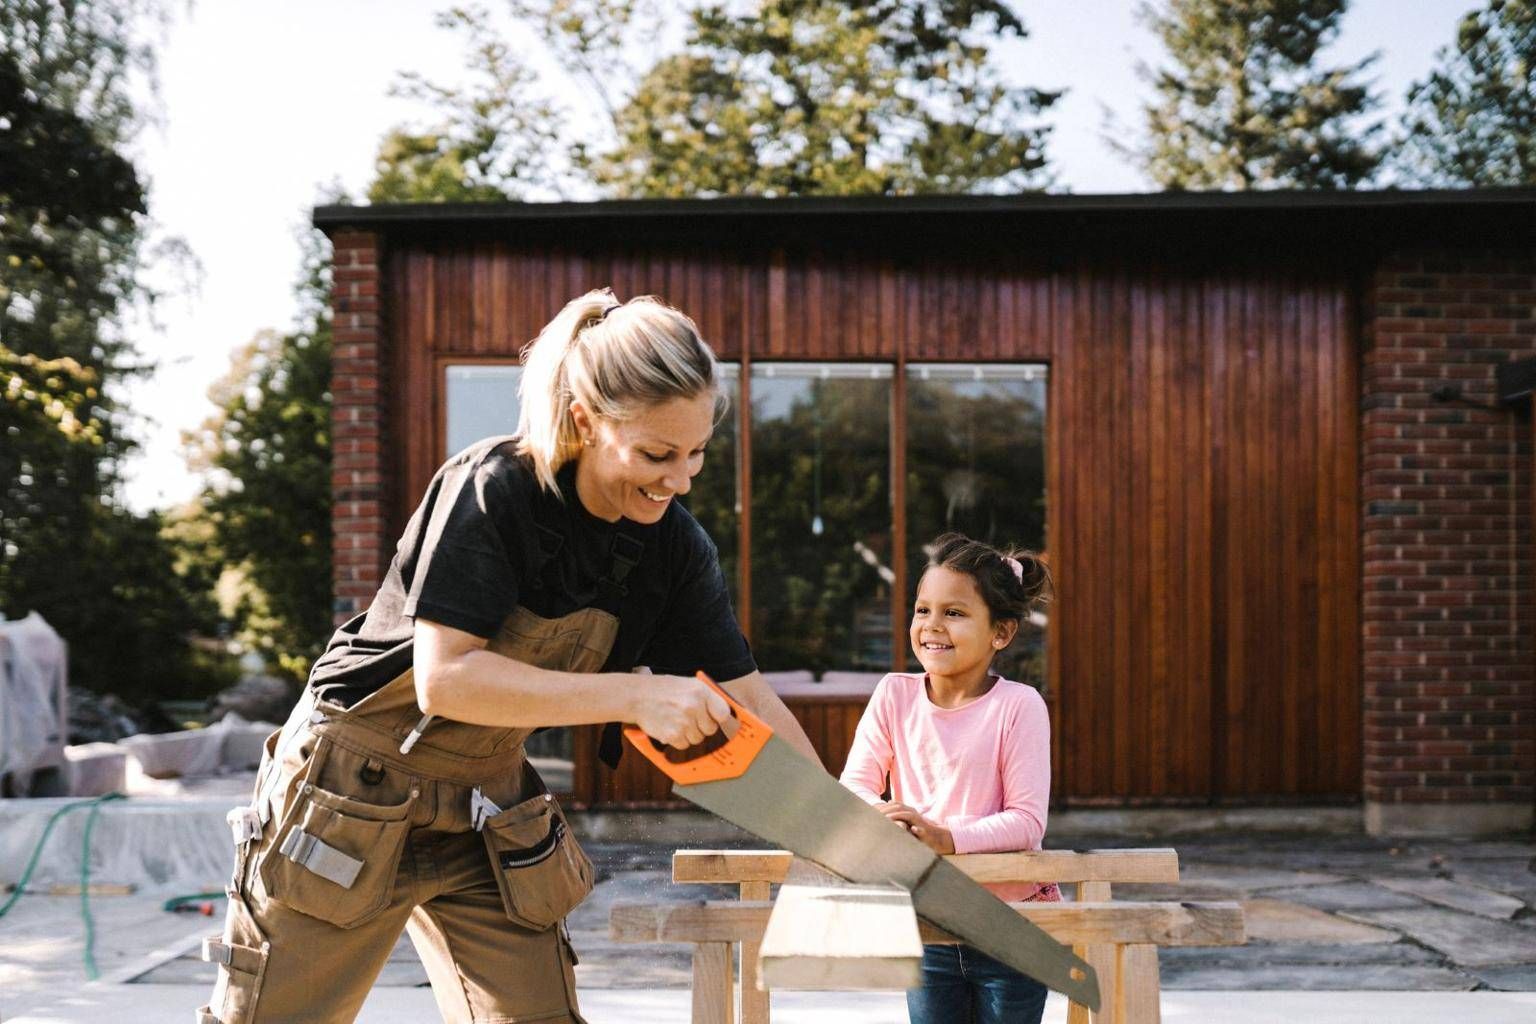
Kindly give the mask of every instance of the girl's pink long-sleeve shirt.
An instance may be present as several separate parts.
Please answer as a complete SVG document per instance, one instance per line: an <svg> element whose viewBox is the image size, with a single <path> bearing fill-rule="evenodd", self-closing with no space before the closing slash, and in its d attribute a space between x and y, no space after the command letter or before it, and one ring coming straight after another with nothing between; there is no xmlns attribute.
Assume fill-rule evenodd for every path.
<svg viewBox="0 0 1536 1024"><path fill-rule="evenodd" d="M1050 729L1046 704L1033 687L999 678L987 694L957 709L938 708L928 697L923 673L890 673L880 681L861 719L840 782L868 803L880 803L889 777L892 798L951 831L957 854L1040 849L1046 826L1050 783ZM1060 899L1055 887L1023 883L987 886L1004 900Z"/></svg>

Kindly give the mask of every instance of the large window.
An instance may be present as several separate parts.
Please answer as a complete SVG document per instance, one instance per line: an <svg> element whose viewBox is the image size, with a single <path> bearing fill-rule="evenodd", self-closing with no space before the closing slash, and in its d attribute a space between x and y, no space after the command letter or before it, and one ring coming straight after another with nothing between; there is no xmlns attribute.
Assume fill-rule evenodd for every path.
<svg viewBox="0 0 1536 1024"><path fill-rule="evenodd" d="M721 567L729 587L734 607L740 608L739 526L742 510L742 501L737 450L740 388L740 366L734 363L720 363L721 387L730 400L707 447L703 469L693 480L690 492L682 501L718 547Z"/></svg>
<svg viewBox="0 0 1536 1024"><path fill-rule="evenodd" d="M999 546L1020 545L1042 551L1045 540L1046 367L1032 364L908 364L899 389L890 363L753 363L749 380L750 409L742 409L741 366L721 363L723 388L731 399L685 503L716 544L736 608L744 614L760 666L769 671L802 669L887 671L894 665L915 666L905 634L910 605L933 538L952 529ZM517 426L517 364L454 364L446 366L445 457L486 436L512 433ZM1045 616L1041 613L1023 626L1020 638L998 663L1006 675L1038 685L1045 679ZM539 738L558 756L564 740L547 733ZM740 460L747 450L751 455L745 482ZM905 438L901 451L892 451L892 437ZM900 578L906 593L892 593Z"/></svg>
<svg viewBox="0 0 1536 1024"><path fill-rule="evenodd" d="M763 669L889 669L892 662L891 586L892 528L890 482L891 455L892 367L879 364L778 364L753 364L751 379L751 619L754 650Z"/></svg>
<svg viewBox="0 0 1536 1024"><path fill-rule="evenodd" d="M905 488L907 568L913 592L927 560L929 543L942 532L957 531L999 547L1021 545L1040 552L1045 544L1045 367L1033 365L912 364L907 367ZM1044 682L1045 633L1042 615L1021 626L1020 636L995 663L1004 676L1040 685ZM909 667L917 667L909 650L905 653Z"/></svg>
<svg viewBox="0 0 1536 1024"><path fill-rule="evenodd" d="M454 364L446 366L446 430L444 459L481 439L516 432L519 414L518 387L522 367L514 364Z"/></svg>

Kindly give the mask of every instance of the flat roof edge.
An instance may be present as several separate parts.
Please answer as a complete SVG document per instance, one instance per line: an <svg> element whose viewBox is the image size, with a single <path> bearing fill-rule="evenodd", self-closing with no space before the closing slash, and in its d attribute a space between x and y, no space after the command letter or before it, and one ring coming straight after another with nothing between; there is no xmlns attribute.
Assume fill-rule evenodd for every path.
<svg viewBox="0 0 1536 1024"><path fill-rule="evenodd" d="M322 229L595 219L804 217L918 214L948 215L1157 214L1244 212L1375 212L1507 208L1513 210L1526 208L1536 216L1536 187L1459 189L1381 190L1120 193L1112 194L1039 193L999 196L984 195L805 197L735 197L675 199L628 199L567 202L431 203L315 206L312 223Z"/></svg>

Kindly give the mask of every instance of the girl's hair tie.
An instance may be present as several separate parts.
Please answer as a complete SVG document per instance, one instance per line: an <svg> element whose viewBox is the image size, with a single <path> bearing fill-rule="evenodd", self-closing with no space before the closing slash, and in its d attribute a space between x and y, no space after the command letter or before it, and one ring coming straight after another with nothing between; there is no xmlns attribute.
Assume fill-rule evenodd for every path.
<svg viewBox="0 0 1536 1024"><path fill-rule="evenodd" d="M1019 583L1022 584L1024 572L1021 562L1016 558L1009 556L1004 556L1003 559L1008 566L1012 571Z"/></svg>

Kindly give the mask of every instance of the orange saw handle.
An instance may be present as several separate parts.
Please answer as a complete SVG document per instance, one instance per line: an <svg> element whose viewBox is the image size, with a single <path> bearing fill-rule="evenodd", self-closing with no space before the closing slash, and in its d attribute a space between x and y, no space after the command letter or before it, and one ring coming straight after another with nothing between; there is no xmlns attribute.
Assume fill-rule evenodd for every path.
<svg viewBox="0 0 1536 1024"><path fill-rule="evenodd" d="M723 724L720 730L705 739L701 744L682 750L657 743L636 725L624 725L623 733L637 751L676 783L693 784L736 778L744 774L773 733L767 725L743 707L701 670L695 676L716 691L730 706L733 722Z"/></svg>

